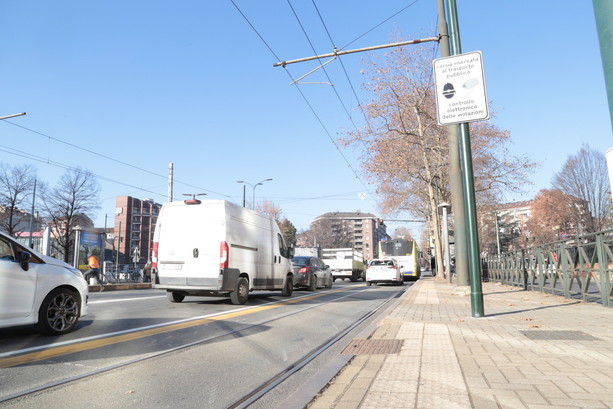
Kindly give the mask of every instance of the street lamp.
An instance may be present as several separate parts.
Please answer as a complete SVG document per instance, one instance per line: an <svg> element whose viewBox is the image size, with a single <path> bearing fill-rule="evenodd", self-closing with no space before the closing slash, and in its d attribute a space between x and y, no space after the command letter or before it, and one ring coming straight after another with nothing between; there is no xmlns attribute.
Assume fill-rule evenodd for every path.
<svg viewBox="0 0 613 409"><path fill-rule="evenodd" d="M252 187L252 210L254 210L255 202L255 191L256 187L263 184L263 182L270 181L274 180L272 178L268 178L261 181L255 184L251 184L251 183L241 180L237 181L237 183L243 184L243 207L247 206L246 205L245 199L246 189L246 185L248 185Z"/></svg>
<svg viewBox="0 0 613 409"><path fill-rule="evenodd" d="M445 272L447 276L449 284L451 282L451 277L450 254L449 238L448 215L448 211L451 207L451 205L447 203L441 203L438 207L442 209L443 219L442 221L443 225L444 262Z"/></svg>

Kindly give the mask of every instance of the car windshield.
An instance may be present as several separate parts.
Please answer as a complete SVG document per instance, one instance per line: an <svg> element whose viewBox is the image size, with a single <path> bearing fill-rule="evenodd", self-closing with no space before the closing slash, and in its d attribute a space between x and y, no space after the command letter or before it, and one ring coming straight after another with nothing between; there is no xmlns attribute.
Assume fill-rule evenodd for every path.
<svg viewBox="0 0 613 409"><path fill-rule="evenodd" d="M292 264L297 265L306 265L309 259L309 257L299 256L292 258Z"/></svg>

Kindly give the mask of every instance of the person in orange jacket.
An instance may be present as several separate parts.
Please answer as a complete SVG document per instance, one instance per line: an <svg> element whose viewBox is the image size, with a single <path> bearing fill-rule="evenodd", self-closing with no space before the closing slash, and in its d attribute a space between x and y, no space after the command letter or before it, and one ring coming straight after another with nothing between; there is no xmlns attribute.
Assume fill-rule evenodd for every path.
<svg viewBox="0 0 613 409"><path fill-rule="evenodd" d="M84 273L84 275L87 282L91 277L95 277L100 285L101 283L102 285L102 279L99 274L100 268L99 262L97 257L92 254L88 257L88 265L89 269Z"/></svg>

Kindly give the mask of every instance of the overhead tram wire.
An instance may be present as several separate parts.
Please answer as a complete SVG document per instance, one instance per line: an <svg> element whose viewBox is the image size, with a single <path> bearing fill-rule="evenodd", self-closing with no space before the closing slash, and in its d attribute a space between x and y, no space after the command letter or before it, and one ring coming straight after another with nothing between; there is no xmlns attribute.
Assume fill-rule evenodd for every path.
<svg viewBox="0 0 613 409"><path fill-rule="evenodd" d="M335 147L347 165L351 170L356 178L368 192L369 190L357 172L343 153L340 148L323 122L315 110L298 85L296 87L300 93L305 102ZM280 59L271 47L266 41L247 17L237 5L234 0L230 0L239 13L260 39L265 45L277 61L280 61ZM287 74L293 82L294 78L286 67L284 67Z"/></svg>
<svg viewBox="0 0 613 409"><path fill-rule="evenodd" d="M323 63L321 66L338 100L354 128L359 132L358 128L337 90ZM286 0L310 46L315 55L318 54L310 38L307 33L305 28L295 10L290 0ZM366 191L372 195L369 188L363 182L351 165L349 165L356 176ZM336 147L348 164L349 163L336 142L326 129L326 131ZM305 96L299 88L298 83L294 83L301 93L306 100ZM330 33L326 30L331 41ZM368 153L368 149L366 149L367 155ZM321 63L320 59L317 60ZM287 67L285 67L287 71Z"/></svg>
<svg viewBox="0 0 613 409"><path fill-rule="evenodd" d="M37 156L30 153L18 150L4 145L0 145L0 151L16 156L46 164L66 170L78 170L78 168ZM166 197L167 195L123 182L100 175L93 173L90 173L97 178L128 187L141 191L159 196Z"/></svg>
<svg viewBox="0 0 613 409"><path fill-rule="evenodd" d="M350 114L349 111L344 103L331 79L331 78L324 65L320 65L325 74L336 96L353 126L357 130L358 128ZM292 5L290 0L286 0L291 9L309 44L311 48L315 55L318 54L310 38L307 33L305 28L295 10ZM334 47L334 45L328 31L328 35ZM317 60L321 63L320 59Z"/></svg>
<svg viewBox="0 0 613 409"><path fill-rule="evenodd" d="M346 69L346 68L340 55L338 59L347 80L354 96L356 99L357 104L371 134L373 130L371 123L368 118L364 110L361 102ZM330 42L335 50L336 49L336 45L332 38L331 34L315 1L316 0L312 0L313 5L327 34ZM366 153L370 158L370 151L365 141L360 138L360 139L365 149ZM356 130L359 135L359 130L356 126Z"/></svg>
<svg viewBox="0 0 613 409"><path fill-rule="evenodd" d="M378 24L373 27L364 33L340 48L340 50L343 50L347 48L347 47L368 34L387 22L399 14L403 12L407 9L419 2L421 0L416 0L411 3Z"/></svg>
<svg viewBox="0 0 613 409"><path fill-rule="evenodd" d="M117 159L111 157L66 141L43 133L21 125L5 120L3 122L39 135L49 139L83 151L100 157L120 164L161 178L167 179L169 175L162 175ZM231 196L197 186L175 179L174 182L182 184L186 186L200 190L205 190L205 191L229 198Z"/></svg>

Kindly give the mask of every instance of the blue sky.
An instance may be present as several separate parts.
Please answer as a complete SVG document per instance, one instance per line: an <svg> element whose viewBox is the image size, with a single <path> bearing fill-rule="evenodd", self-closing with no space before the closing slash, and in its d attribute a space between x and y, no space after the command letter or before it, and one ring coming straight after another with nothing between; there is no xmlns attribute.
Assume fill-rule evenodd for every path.
<svg viewBox="0 0 613 409"><path fill-rule="evenodd" d="M400 30L410 38L430 37L436 33L436 0L401 1L233 0L267 44L259 38L230 0L165 2L157 1L49 1L0 2L0 36L3 40L0 67L2 82L0 116L26 111L26 116L0 122L1 162L36 166L40 179L54 185L64 170L51 163L85 167L102 177L101 207L95 223L103 227L106 214L112 226L116 196L128 195L166 201L168 164L174 162L176 200L184 193L207 192L209 198L242 202L241 179L253 183L272 178L256 190L256 201L273 201L299 229L307 228L310 221L324 212L361 210L379 215L375 190L360 173L359 152L337 147L332 140L362 122L351 86L363 104L370 98L361 88L361 54L341 58L352 84L337 61L326 66L335 88L321 83L300 85L308 105L283 68L272 68L277 59L286 60L314 55L302 26L318 54L332 51L332 44L318 16L315 4L336 47L350 49L388 43L393 32ZM554 173L559 171L567 157L577 152L584 142L604 153L613 143L592 3L588 1L516 1L457 0L463 52L482 50L489 100L496 115L491 121L512 133L512 152L542 163L525 195L508 197L509 201L531 199L541 188L549 188ZM316 67L315 62L287 66L294 79ZM304 81L328 81L321 72ZM70 145L79 146L104 156L94 155ZM390 230L402 224L388 223Z"/></svg>

